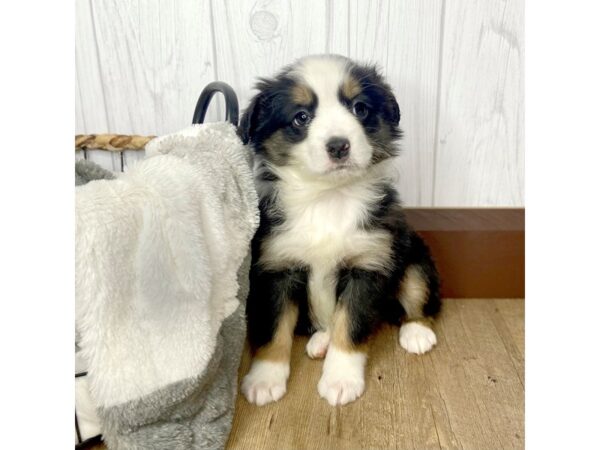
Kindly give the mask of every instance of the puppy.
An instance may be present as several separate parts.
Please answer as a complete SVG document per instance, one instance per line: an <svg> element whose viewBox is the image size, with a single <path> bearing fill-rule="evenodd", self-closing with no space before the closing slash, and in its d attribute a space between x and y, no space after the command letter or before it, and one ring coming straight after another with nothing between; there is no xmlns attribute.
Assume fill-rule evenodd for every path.
<svg viewBox="0 0 600 450"><path fill-rule="evenodd" d="M290 369L290 353L294 332L313 334L305 348L309 358L325 358L317 392L332 405L342 405L355 400L363 393L368 338L382 321L402 323L399 333L400 345L410 353L424 354L437 343L433 329L433 318L440 308L438 274L425 243L406 223L395 186L386 174L386 166L398 150L400 111L391 89L375 68L358 64L342 56L322 55L306 57L285 68L274 79L261 79L257 86L258 92L243 115L239 130L240 138L254 149L256 184L260 200L261 222L252 246L253 259L247 308L248 337L253 353L252 365L242 384L242 391L249 402L261 405L280 399L285 393Z"/></svg>

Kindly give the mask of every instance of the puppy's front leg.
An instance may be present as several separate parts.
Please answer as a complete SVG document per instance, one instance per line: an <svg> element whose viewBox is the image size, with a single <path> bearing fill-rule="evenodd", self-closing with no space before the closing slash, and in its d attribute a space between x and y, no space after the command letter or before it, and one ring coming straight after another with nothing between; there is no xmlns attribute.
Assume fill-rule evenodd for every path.
<svg viewBox="0 0 600 450"><path fill-rule="evenodd" d="M367 356L367 350L366 341L374 329L379 319L376 307L377 303L384 294L386 281L384 276L378 273L359 269L347 269L341 274L338 286L338 302L332 319L331 330L331 340L324 363L322 376L318 384L318 393L333 406L345 404L355 400L363 393L365 385L364 378L364 372Z"/></svg>
<svg viewBox="0 0 600 450"><path fill-rule="evenodd" d="M246 309L249 341L253 352L253 360L250 371L244 378L241 389L247 400L260 406L280 399L286 392L286 386L290 371L290 356L294 330L298 316L298 307L293 299L298 300L297 296L302 296L305 289L306 276L302 272L291 270L276 272L263 272L253 267L251 274L251 291L249 295Z"/></svg>

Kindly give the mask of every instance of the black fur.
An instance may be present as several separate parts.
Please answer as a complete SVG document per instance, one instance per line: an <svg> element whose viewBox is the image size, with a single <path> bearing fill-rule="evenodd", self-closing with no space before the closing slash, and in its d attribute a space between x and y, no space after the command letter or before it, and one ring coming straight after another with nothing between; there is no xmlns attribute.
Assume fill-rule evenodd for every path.
<svg viewBox="0 0 600 450"><path fill-rule="evenodd" d="M385 302L388 298L389 278L382 273L354 268L343 268L338 277L337 296L338 300L346 309L348 315L350 328L349 333L351 341L355 344L362 344L367 340L381 320L383 311L386 311Z"/></svg>
<svg viewBox="0 0 600 450"><path fill-rule="evenodd" d="M291 268L278 272L260 270L257 265L253 265L250 276L250 284L251 288L247 302L246 312L248 323L248 338L253 349L263 346L271 340L280 316L287 302L293 302L302 310L307 303L307 292L306 287L308 270L301 268Z"/></svg>

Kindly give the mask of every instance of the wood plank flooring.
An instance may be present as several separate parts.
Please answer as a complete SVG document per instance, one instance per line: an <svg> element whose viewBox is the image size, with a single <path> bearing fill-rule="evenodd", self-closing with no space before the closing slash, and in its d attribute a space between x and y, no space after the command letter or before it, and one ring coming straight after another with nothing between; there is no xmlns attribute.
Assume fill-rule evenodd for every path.
<svg viewBox="0 0 600 450"><path fill-rule="evenodd" d="M242 396L238 398L233 426L227 449L477 449L524 448L524 301L519 299L448 299L437 326L438 346L431 352L422 356L409 355L397 344L398 328L389 326L382 328L372 342L367 370L366 392L357 402L341 407L332 407L318 396L316 388L323 362L310 360L304 353L306 338L297 338L293 348L292 369L287 393L281 401L261 407L248 404ZM248 372L249 356L246 351L240 369L240 376Z"/></svg>

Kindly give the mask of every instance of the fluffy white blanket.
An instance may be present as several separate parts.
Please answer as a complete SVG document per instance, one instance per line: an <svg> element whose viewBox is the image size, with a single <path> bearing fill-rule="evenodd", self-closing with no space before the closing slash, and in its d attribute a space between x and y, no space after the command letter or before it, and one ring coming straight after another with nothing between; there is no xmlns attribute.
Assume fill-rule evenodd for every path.
<svg viewBox="0 0 600 450"><path fill-rule="evenodd" d="M106 424L115 434L126 433L162 418L169 422L174 405L180 404L193 386L201 386L203 377L214 358L223 321L239 307L237 275L259 221L257 199L247 153L230 124L219 123L192 126L179 133L155 139L146 148L147 158L114 180L93 181L76 189L76 324L83 356L87 362L91 395Z"/></svg>

